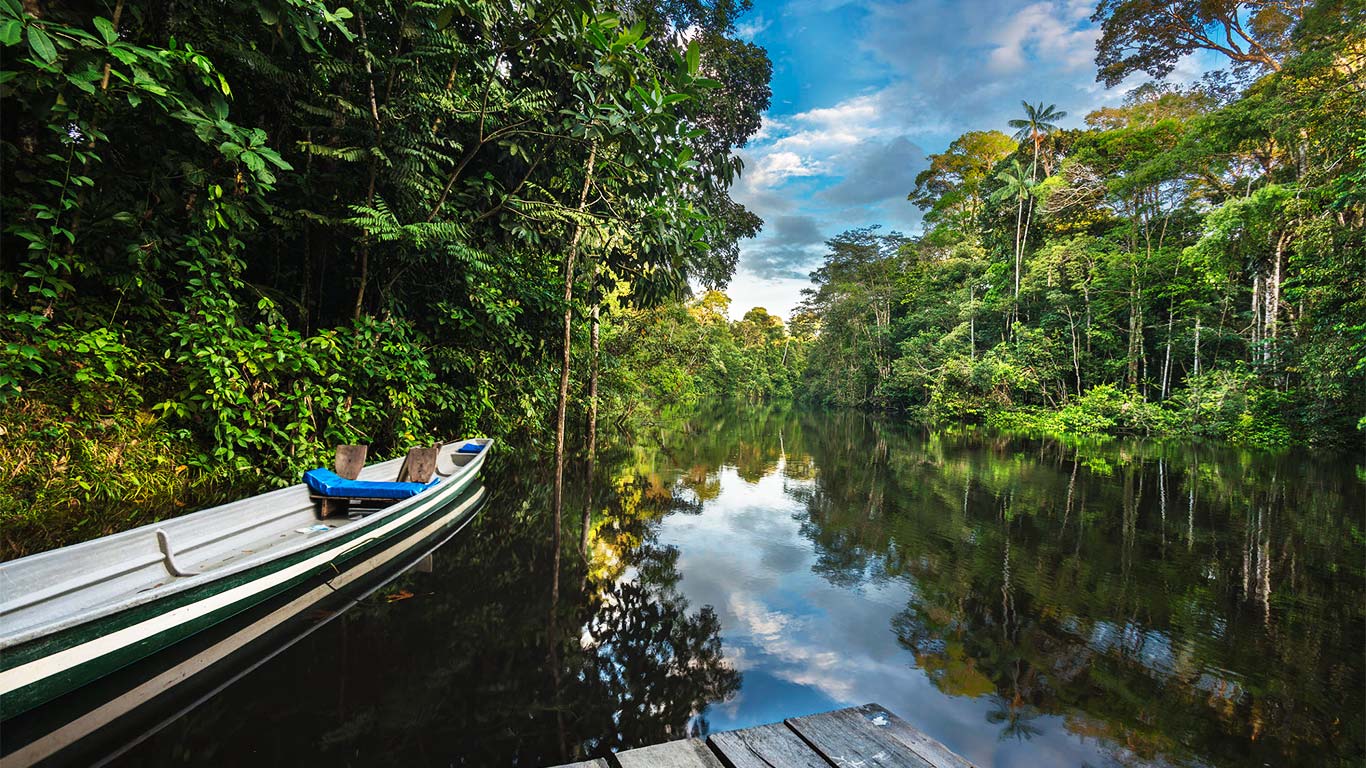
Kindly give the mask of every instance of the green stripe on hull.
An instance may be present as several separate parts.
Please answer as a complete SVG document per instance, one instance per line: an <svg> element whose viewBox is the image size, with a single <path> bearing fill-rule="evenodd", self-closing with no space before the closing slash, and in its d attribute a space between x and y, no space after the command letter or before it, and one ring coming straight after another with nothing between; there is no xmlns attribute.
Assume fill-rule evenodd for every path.
<svg viewBox="0 0 1366 768"><path fill-rule="evenodd" d="M139 660L273 597L385 546L444 510L463 497L474 476L448 492L448 496L426 511L364 546L347 549L347 545L387 523L387 518L304 550L216 580L178 594L48 636L6 651L0 659L0 669L16 668L155 618L181 607L192 605L224 592L258 580L329 551L337 549L337 554L328 562L270 587L245 595L242 599L90 660L52 674L0 697L0 720L13 717ZM400 518L413 510L406 510L395 514Z"/></svg>

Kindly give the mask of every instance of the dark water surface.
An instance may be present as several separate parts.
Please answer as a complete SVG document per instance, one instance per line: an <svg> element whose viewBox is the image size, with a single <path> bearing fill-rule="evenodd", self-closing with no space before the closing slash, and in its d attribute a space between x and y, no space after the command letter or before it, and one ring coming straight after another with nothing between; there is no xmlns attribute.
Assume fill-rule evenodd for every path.
<svg viewBox="0 0 1366 768"><path fill-rule="evenodd" d="M1366 482L1352 460L1312 455L1265 456L1220 449L1117 442L1089 447L965 432L933 433L861 415L730 409L607 451L595 475L586 559L577 553L588 488L576 482L568 506L559 603L550 609L552 558L544 464L504 453L484 471L493 497L479 519L437 554L435 573L404 576L384 591L403 600L370 599L279 655L121 757L122 765L447 765L534 766L876 700L981 766L1108 765L1361 765L1366 747Z"/></svg>

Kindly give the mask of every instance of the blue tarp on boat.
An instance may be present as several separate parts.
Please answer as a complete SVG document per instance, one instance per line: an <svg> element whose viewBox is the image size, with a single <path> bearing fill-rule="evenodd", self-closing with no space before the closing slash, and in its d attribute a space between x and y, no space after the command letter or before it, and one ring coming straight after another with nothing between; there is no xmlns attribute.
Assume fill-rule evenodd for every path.
<svg viewBox="0 0 1366 768"><path fill-rule="evenodd" d="M426 484L413 482L387 482L348 480L325 468L318 468L305 472L304 481L315 494L323 496L341 498L366 498L405 499L415 495L439 483L439 477Z"/></svg>

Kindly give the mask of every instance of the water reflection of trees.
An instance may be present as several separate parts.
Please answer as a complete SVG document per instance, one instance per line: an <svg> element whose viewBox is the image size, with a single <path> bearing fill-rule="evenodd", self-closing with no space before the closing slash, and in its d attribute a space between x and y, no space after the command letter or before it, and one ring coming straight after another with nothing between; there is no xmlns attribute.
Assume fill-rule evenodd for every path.
<svg viewBox="0 0 1366 768"><path fill-rule="evenodd" d="M579 677L573 686L572 699L597 707L589 712L575 706L575 715L582 715L580 734L600 734L586 739L586 752L597 754L682 737L686 725L705 733L706 725L696 719L707 705L730 698L739 688L739 675L724 663L721 650L720 623L710 605L691 615L686 603L671 585L663 589L645 578L614 583L601 596L599 608L585 626ZM673 575L677 550L646 547L641 552L643 559L660 557L670 562L666 569ZM583 728L596 720L597 727Z"/></svg>
<svg viewBox="0 0 1366 768"><path fill-rule="evenodd" d="M1074 733L1108 740L1119 756L1141 760L1197 754L1216 763L1354 763L1363 749L1361 663L1364 623L1362 489L1339 467L1265 456L1118 443L1069 447L1046 441L988 437L975 433L926 435L857 414L806 417L805 446L819 468L815 487L804 492L804 531L817 551L819 571L841 586L885 579L907 579L915 599L893 620L893 630L931 680L946 694L992 697L990 716L1004 738L1028 738L1039 714L1063 714Z"/></svg>
<svg viewBox="0 0 1366 768"><path fill-rule="evenodd" d="M757 411L719 410L640 442L607 448L600 462L585 559L573 554L579 538L567 532L556 638L560 675L547 674L546 617L550 563L543 488L535 467L505 464L488 473L501 484L480 520L438 557L436 577L406 582L417 598L353 612L234 687L129 757L132 764L220 762L536 765L679 737L707 706L735 693L740 678L722 659L717 617L707 608L687 605L678 592L677 552L653 541L652 524L668 512L695 512L717 495L727 467L748 483L777 476L802 509L800 524L816 555L816 570L837 585L903 582L913 597L892 619L892 629L922 672L945 694L984 699L984 724L1006 739L1031 738L1047 716L1061 716L1070 733L1105 744L1118 762L1302 765L1357 764L1365 746L1361 648L1366 637L1366 526L1362 485L1341 465L1198 448L1122 443L1089 446L951 432L929 434L860 414L811 415L776 408Z"/></svg>
<svg viewBox="0 0 1366 768"><path fill-rule="evenodd" d="M1206 760L1215 764L1354 764L1364 748L1361 646L1366 635L1366 542L1362 486L1344 465L1199 447L1117 442L1089 445L951 431L931 434L858 413L815 415L768 409L757 412L718 412L663 435L636 469L674 497L714 499L727 466L749 483L780 472L805 510L800 528L816 552L815 570L839 586L901 579L915 597L893 620L893 630L927 676L946 694L990 699L987 718L1004 738L1030 738L1041 715L1062 715L1070 732L1105 743L1119 762Z"/></svg>

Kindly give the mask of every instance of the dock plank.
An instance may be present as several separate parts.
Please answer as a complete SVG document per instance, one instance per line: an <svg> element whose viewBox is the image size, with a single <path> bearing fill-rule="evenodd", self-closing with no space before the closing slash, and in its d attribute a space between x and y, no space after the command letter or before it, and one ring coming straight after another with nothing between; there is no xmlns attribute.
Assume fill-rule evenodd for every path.
<svg viewBox="0 0 1366 768"><path fill-rule="evenodd" d="M830 764L789 728L782 724L769 724L735 731L714 734L707 739L710 746L728 762L732 768L771 768L778 765L787 768L830 768Z"/></svg>
<svg viewBox="0 0 1366 768"><path fill-rule="evenodd" d="M888 720L887 732L936 768L977 768L974 764L878 704L872 703L852 709L866 719L875 719L880 715Z"/></svg>
<svg viewBox="0 0 1366 768"><path fill-rule="evenodd" d="M685 739L657 745L620 752L615 755L620 768L725 768L721 762L714 756L703 741L696 739Z"/></svg>
<svg viewBox="0 0 1366 768"><path fill-rule="evenodd" d="M609 764L605 759L599 758L594 760L583 761L556 766L555 768L610 768Z"/></svg>
<svg viewBox="0 0 1366 768"><path fill-rule="evenodd" d="M900 739L889 733L890 720L879 713L868 715L854 708L790 719L784 722L818 752L837 767L856 766L863 768L935 768L931 763L912 750Z"/></svg>

